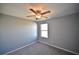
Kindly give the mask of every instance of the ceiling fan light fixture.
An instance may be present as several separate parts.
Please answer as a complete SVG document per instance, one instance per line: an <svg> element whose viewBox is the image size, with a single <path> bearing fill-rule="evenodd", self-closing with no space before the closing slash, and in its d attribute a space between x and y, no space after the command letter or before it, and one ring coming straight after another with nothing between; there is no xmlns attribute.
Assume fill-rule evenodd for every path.
<svg viewBox="0 0 79 59"><path fill-rule="evenodd" d="M36 15L36 18L41 18L41 17L40 13L39 15Z"/></svg>
<svg viewBox="0 0 79 59"><path fill-rule="evenodd" d="M46 14L52 12L48 10L48 11L43 12L40 10L35 10L30 8L29 10L32 11L35 15L34 16L36 17L36 21L37 20L43 17L44 18L49 18L47 16L43 16ZM30 15L30 17L31 17L31 16Z"/></svg>

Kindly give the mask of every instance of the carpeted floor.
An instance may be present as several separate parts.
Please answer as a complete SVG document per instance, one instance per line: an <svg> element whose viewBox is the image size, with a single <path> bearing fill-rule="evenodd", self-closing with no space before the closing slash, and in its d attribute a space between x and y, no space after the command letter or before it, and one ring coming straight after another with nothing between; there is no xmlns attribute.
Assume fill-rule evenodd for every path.
<svg viewBox="0 0 79 59"><path fill-rule="evenodd" d="M8 54L9 55L72 55L74 54L61 50L54 47L49 46L42 43L36 42L38 43L35 43L31 45L16 51Z"/></svg>

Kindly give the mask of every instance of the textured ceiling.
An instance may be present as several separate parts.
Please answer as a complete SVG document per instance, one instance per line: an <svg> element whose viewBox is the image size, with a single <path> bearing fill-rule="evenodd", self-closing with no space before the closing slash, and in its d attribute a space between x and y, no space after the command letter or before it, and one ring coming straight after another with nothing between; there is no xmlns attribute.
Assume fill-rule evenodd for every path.
<svg viewBox="0 0 79 59"><path fill-rule="evenodd" d="M79 12L79 4L75 3L76 4L72 3L44 3L40 4L42 3L36 4L38 3L32 4L34 3L30 4L32 3L9 3L11 4L7 3L9 4L0 4L0 13L2 13L8 15L14 16L22 18L31 20L35 20L35 18L34 17L30 18L27 18L26 16L31 14L32 12L28 9L31 8L32 8L36 10L37 9L39 9L43 11L50 10L51 12L51 14L46 15L50 18L58 17L68 15Z"/></svg>

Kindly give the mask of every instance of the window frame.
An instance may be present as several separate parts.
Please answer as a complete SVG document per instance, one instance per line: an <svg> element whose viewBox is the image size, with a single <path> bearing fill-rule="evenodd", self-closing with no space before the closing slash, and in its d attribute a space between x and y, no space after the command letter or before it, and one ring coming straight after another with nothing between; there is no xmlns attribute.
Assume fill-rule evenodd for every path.
<svg viewBox="0 0 79 59"><path fill-rule="evenodd" d="M47 39L49 36L49 34L48 29L49 29L48 26L49 28L48 23L43 23L41 24L40 25L40 37L43 38ZM47 30L41 30L41 25L44 25L42 24L47 24ZM42 31L46 31L47 33L47 37L42 36Z"/></svg>

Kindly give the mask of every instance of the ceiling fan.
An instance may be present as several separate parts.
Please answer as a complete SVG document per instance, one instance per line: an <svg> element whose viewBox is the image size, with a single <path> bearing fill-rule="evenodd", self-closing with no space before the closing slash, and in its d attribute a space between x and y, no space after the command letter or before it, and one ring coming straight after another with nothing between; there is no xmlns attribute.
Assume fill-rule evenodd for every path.
<svg viewBox="0 0 79 59"><path fill-rule="evenodd" d="M47 11L43 12L40 10L28 9L34 13L34 14L35 15L30 15L26 17L33 17L34 16L36 19L37 20L43 17L44 18L49 18L47 16L43 16L46 14L51 12L52 11Z"/></svg>

